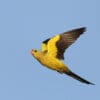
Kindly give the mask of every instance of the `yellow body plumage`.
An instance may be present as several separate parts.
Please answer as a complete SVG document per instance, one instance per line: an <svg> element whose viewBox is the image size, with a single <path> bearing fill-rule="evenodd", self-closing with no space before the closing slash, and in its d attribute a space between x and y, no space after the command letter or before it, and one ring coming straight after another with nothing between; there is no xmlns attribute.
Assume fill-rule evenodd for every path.
<svg viewBox="0 0 100 100"><path fill-rule="evenodd" d="M37 52L32 51L32 53L37 60L43 65L49 68L50 69L57 71L61 73L66 71L70 71L69 70L65 64L63 63L64 62L54 57L50 54L48 53L44 53L38 50L37 51Z"/></svg>

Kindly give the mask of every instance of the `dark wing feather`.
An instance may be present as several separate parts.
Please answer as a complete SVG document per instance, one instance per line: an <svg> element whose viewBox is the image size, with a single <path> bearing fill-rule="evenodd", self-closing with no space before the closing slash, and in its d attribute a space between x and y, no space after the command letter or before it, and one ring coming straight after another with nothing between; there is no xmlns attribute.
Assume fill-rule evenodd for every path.
<svg viewBox="0 0 100 100"><path fill-rule="evenodd" d="M43 43L47 44L50 39L49 37L48 39L44 40Z"/></svg>
<svg viewBox="0 0 100 100"><path fill-rule="evenodd" d="M62 59L64 59L64 55L65 49L69 47L71 44L75 42L75 39L76 41L78 37L82 34L83 34L83 32L87 29L84 27L76 29L66 32L65 32L61 34L60 35L60 39L61 40L57 41L56 45L58 49L57 56L57 58Z"/></svg>

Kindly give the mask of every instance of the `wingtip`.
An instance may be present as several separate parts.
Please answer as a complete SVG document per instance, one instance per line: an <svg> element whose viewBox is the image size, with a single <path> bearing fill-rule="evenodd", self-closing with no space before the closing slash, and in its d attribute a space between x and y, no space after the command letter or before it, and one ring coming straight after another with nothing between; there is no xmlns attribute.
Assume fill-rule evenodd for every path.
<svg viewBox="0 0 100 100"><path fill-rule="evenodd" d="M81 27L80 29L84 31L82 32L85 32L87 28L86 27Z"/></svg>
<svg viewBox="0 0 100 100"><path fill-rule="evenodd" d="M73 32L74 33L84 34L83 33L85 32L87 28L85 27L78 27L80 28L75 28L66 32L63 33L66 34Z"/></svg>
<svg viewBox="0 0 100 100"><path fill-rule="evenodd" d="M78 29L83 35L84 31L85 33L87 28L86 27L82 27L78 28Z"/></svg>

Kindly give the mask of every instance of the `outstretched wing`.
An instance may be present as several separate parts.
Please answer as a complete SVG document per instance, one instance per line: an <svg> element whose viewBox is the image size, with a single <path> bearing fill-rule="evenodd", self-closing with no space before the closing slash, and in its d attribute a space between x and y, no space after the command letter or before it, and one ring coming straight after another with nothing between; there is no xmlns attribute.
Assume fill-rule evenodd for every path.
<svg viewBox="0 0 100 100"><path fill-rule="evenodd" d="M74 29L70 31L62 33L62 34L57 35L50 39L48 39L44 41L43 42L42 48L43 46L42 50L44 50L45 52L45 50L50 54L53 56L58 58L59 59L64 59L64 55L65 49L67 49L71 44L75 42L80 35L84 32L86 28L85 27L81 27L83 28Z"/></svg>

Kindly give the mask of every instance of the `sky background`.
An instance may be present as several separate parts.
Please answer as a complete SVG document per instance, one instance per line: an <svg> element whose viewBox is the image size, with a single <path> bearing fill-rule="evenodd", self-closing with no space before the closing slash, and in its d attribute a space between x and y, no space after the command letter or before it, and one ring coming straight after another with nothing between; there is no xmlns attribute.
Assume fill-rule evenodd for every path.
<svg viewBox="0 0 100 100"><path fill-rule="evenodd" d="M0 100L100 100L100 52L100 0L1 0L0 3ZM80 27L84 27L83 26L87 27L87 31L67 50L65 54L65 58L64 62L69 66L71 70L79 75L92 82L96 84L95 86L83 84L65 75L60 74L54 71L48 69L39 64L31 55L30 52L33 48L41 49L41 42L46 39L55 35L56 34L72 29Z"/></svg>

